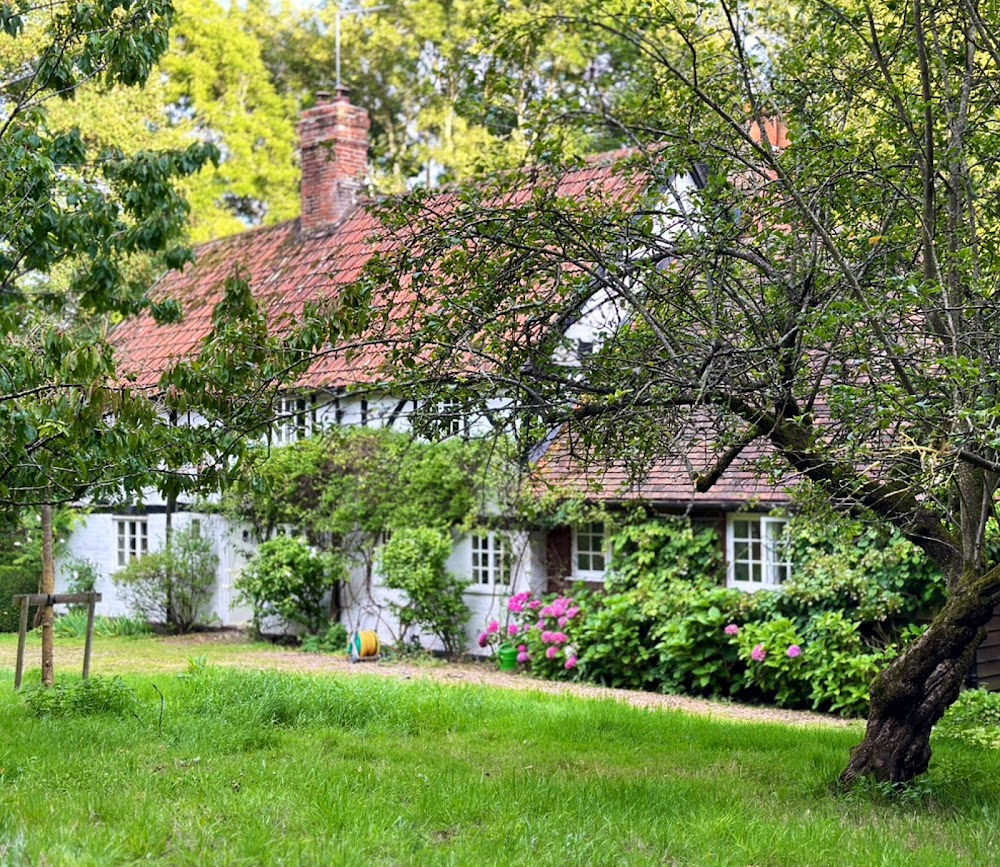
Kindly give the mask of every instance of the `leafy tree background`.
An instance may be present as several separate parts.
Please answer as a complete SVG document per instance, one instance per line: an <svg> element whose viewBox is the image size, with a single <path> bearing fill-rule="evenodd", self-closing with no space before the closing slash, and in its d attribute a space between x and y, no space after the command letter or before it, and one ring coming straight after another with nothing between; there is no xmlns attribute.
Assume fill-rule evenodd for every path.
<svg viewBox="0 0 1000 867"><path fill-rule="evenodd" d="M632 140L634 151L613 173L618 182L583 199L561 193L558 172L498 173L492 185L462 188L443 210L433 195L387 206L384 220L400 241L398 253L372 266L373 326L397 329L401 321L413 321L414 346L394 345L392 372L403 387L415 390L466 370L469 352L511 393L511 428L533 440L560 424L579 467L623 460L636 475L662 456L708 455L690 468L695 485L705 490L741 455L765 452L760 471L806 479L801 492L863 519L894 527L946 575L949 597L926 633L907 647L874 681L867 734L843 775L847 784L865 775L900 784L927 770L931 728L959 692L1000 585L988 544L1000 471L996 437L997 313L993 288L1000 218L995 191L996 95L1000 72L996 10L975 4L804 2L785 6L688 2L658 5L625 2L572 14L544 8L526 29L516 23L497 40L511 52L534 43L540 30L607 34L630 45L641 59L620 99L582 128L603 122ZM571 368L554 362L568 351L562 327L600 296L630 312L626 327L604 334L592 355ZM544 98L531 106L535 124L572 116L574 99ZM433 370L407 362L428 343L437 347ZM550 151L542 136L534 149L542 167Z"/></svg>

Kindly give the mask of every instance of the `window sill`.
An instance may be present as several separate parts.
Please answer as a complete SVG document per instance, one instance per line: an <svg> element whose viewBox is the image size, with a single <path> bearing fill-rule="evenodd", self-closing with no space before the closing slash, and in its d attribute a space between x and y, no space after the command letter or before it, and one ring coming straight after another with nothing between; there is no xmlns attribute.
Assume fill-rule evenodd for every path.
<svg viewBox="0 0 1000 867"><path fill-rule="evenodd" d="M478 585L468 587L463 591L463 595L474 596L495 597L513 594L513 588L509 585Z"/></svg>

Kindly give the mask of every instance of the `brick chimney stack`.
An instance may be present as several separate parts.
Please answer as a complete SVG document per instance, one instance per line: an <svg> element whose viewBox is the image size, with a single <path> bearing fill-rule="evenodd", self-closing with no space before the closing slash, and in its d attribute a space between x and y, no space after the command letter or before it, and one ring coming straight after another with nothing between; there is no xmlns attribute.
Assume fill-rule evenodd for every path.
<svg viewBox="0 0 1000 867"><path fill-rule="evenodd" d="M341 87L331 102L329 92L318 92L316 105L303 113L298 127L300 139L302 176L301 185L301 227L306 231L339 222L355 204L367 168L368 134L370 123L367 111L350 103L348 90Z"/></svg>

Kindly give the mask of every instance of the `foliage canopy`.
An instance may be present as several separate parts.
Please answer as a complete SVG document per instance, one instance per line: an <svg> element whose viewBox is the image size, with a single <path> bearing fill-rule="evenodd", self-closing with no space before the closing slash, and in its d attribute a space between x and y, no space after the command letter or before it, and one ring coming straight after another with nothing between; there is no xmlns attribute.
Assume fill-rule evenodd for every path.
<svg viewBox="0 0 1000 867"><path fill-rule="evenodd" d="M407 386L463 375L471 390L483 387L466 373L469 353L512 395L511 421L532 437L555 424L568 424L589 460L627 460L639 475L656 459L706 451L709 458L691 469L695 485L706 490L754 443L769 452L772 472L797 475L834 508L893 527L924 552L946 578L950 595L930 628L875 679L868 730L843 777L904 783L928 768L930 730L959 691L1000 588L1000 572L986 545L1000 473L997 433L998 308L995 290L1000 244L1000 205L993 168L997 158L1000 12L992 2L882 4L804 0L791 6L697 2L649 5L628 0L584 15L557 14L504 34L509 44L528 44L544 24L615 34L642 55L630 92L606 119L631 137L636 147L618 169L622 194L566 198L543 172L499 175L492 186L459 190L448 210L416 198L387 208L387 222L407 238L399 253L371 269L376 282L409 287L414 345L393 344L396 377ZM565 325L596 301L627 311L578 365L565 365ZM406 363L428 345L435 347L431 369ZM373 313L375 328L400 320L388 306Z"/></svg>

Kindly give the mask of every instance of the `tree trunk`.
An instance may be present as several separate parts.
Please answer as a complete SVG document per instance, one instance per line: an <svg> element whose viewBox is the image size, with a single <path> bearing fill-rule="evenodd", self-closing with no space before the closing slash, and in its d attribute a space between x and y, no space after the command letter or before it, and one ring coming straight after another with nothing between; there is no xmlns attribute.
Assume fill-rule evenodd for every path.
<svg viewBox="0 0 1000 867"><path fill-rule="evenodd" d="M41 517L43 540L41 593L52 595L55 591L55 583L52 514L52 505L43 505ZM54 682L54 612L51 604L42 607L42 646L41 650L42 682L45 687L51 687Z"/></svg>
<svg viewBox="0 0 1000 867"><path fill-rule="evenodd" d="M926 632L874 679L871 689L871 707L865 737L855 749L840 781L848 786L863 777L898 785L908 782L927 770L931 755L930 740L932 728L957 697L974 658L975 652L985 635L984 626L992 616L1000 575L1000 567L982 574L970 571L952 591L947 601Z"/></svg>

